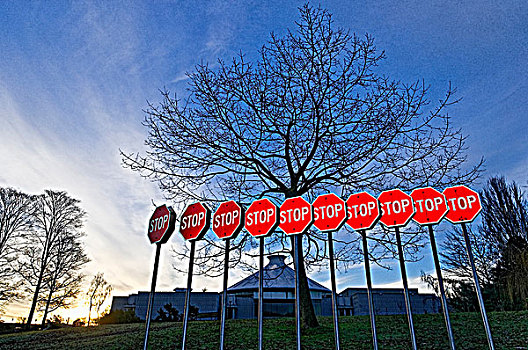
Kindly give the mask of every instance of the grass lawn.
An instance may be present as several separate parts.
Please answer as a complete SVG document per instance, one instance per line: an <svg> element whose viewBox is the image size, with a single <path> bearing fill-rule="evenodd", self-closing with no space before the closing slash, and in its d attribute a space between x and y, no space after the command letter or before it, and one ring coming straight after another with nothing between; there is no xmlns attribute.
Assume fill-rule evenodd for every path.
<svg viewBox="0 0 528 350"><path fill-rule="evenodd" d="M125 324L123 325L107 325L87 328L82 327L0 335L0 349L143 349L144 324ZM496 349L528 350L528 311L522 312L504 312L490 313L489 318ZM486 337L479 313L453 313L451 318L457 349L487 349ZM410 349L408 327L405 314L392 316L378 316L376 320L377 324L379 348L392 350ZM414 315L418 349L449 349L445 328L441 314L434 315ZM341 349L372 349L371 342L370 324L368 316L340 317ZM264 321L264 349L295 349L295 324L293 319L272 319ZM225 349L242 350L257 349L257 320L227 320ZM189 324L187 349L217 349L219 345L219 321L197 321ZM181 349L182 323L152 323L149 341L149 349ZM334 348L332 318L322 317L320 328L303 332L302 343L303 349L326 350Z"/></svg>

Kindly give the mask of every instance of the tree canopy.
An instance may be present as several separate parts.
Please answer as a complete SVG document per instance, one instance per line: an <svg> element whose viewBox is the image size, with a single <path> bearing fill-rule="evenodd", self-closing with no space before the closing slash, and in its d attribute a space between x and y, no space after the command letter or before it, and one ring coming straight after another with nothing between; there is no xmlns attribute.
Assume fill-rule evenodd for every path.
<svg viewBox="0 0 528 350"><path fill-rule="evenodd" d="M497 176L489 179L480 194L482 203L481 224L469 231L478 274L483 285L484 295L492 309L528 309L528 205L525 193L521 189L515 182L507 183L505 178ZM462 300L471 300L476 310L477 304L473 297L472 278L471 269L467 262L467 255L462 233L456 228L446 234L441 255L446 271L448 286L451 290L451 298L456 302Z"/></svg>
<svg viewBox="0 0 528 350"><path fill-rule="evenodd" d="M245 204L263 197L269 197L278 203L286 198L303 195L309 199L331 190L345 196L360 190L376 192L395 187L407 189L425 185L440 187L456 183L469 183L479 175L480 164L470 167L465 166L465 135L453 127L446 108L457 101L453 96L454 90L449 86L443 98L433 106L428 99L428 86L422 81L406 84L375 72L385 57L384 52L378 50L371 35L360 37L336 26L330 13L323 9L305 5L299 9L300 17L294 28L282 36L271 34L270 40L261 48L255 60L251 62L243 52L228 62L220 60L215 65L199 64L189 75L188 94L181 98L163 90L161 103L149 103L144 122L149 131L146 143L148 150L144 155L122 152L124 165L155 181L171 201L184 204L200 200L212 205L231 198ZM198 249L197 257L203 272L214 274L220 271L223 247L206 235L206 243ZM305 236L304 260L310 263L320 262L326 255L325 235L312 231ZM291 243L284 234L277 232L268 242L269 249L288 251ZM345 244L336 253L337 259L347 264L359 253L357 246ZM240 254L251 240L244 236L234 246L233 263L244 261ZM378 240L386 245L393 239L385 234Z"/></svg>
<svg viewBox="0 0 528 350"><path fill-rule="evenodd" d="M31 306L26 326L30 327L38 302L40 301L46 314L53 300L52 310L55 306L59 307L68 305L67 299L75 297L78 292L78 284L82 278L78 270L89 261L84 253L80 240L84 235L82 229L86 213L79 205L79 201L71 197L64 191L45 190L43 194L35 197L36 205L33 228L26 233L24 242L20 249L16 267L17 272L24 282L27 293L33 294ZM47 300L40 295L44 290L49 293ZM68 291L67 295L60 297L56 293L62 293ZM78 282L62 284L73 280ZM68 266L72 268L68 272Z"/></svg>
<svg viewBox="0 0 528 350"><path fill-rule="evenodd" d="M21 242L21 238L24 234L32 225L35 206L35 198L12 188L6 188L0 187L0 311L4 305L20 297L20 290L21 282L16 279L16 271L12 265L17 259L18 255L18 249Z"/></svg>

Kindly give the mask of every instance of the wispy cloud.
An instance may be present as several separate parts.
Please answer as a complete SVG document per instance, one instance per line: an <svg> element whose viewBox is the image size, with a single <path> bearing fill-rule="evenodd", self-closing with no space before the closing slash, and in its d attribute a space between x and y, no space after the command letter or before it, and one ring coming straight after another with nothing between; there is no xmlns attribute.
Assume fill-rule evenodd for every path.
<svg viewBox="0 0 528 350"><path fill-rule="evenodd" d="M146 237L146 223L152 210L151 200L161 204L164 198L155 185L120 165L119 147L128 152L142 152L146 132L141 125L146 100L159 100L158 89L168 84L183 84L187 79L183 72L192 70L194 64L204 61L214 65L218 57L228 59L240 49L253 52L265 42L270 31L292 28L296 15L295 4L224 1L201 3L84 2L62 5L37 4L32 2L18 2L0 24L4 36L0 43L3 58L0 68L0 186L13 186L27 192L39 193L48 188L67 191L71 196L81 200L81 205L88 213L86 224L86 248L92 260L86 270L90 275L104 270L106 279L115 286L115 295L149 289L154 252ZM524 184L528 161L526 149L526 64L526 22L523 2L511 1L499 5L488 1L481 5L452 3L440 5L399 3L393 6L376 5L353 8L346 2L329 4L339 25L375 33L380 49L387 49L389 67L400 77L428 76L442 82L453 79L465 100L452 108L453 124L471 135L468 141L470 161L485 156L494 164L488 166ZM186 276L175 273L172 267L174 261L168 245L163 248L158 286L165 291L184 285ZM372 269L375 286L392 286L401 282L397 263L390 272ZM356 265L348 273L338 275L339 288L364 284L363 265ZM193 284L196 289L221 290L221 279L196 276ZM420 285L419 269L431 270L430 263L408 264L411 286ZM324 270L311 276L329 286L328 271ZM243 275L233 269L229 280L234 282ZM175 237L170 244L177 248L186 243Z"/></svg>

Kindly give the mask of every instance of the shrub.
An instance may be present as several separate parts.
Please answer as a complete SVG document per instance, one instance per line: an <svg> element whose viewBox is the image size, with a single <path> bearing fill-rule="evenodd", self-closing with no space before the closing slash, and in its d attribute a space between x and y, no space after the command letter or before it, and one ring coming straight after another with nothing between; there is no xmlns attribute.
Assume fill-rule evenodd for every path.
<svg viewBox="0 0 528 350"><path fill-rule="evenodd" d="M136 316L134 310L116 310L104 315L97 320L97 324L116 324L131 323L135 323L142 322L142 320Z"/></svg>

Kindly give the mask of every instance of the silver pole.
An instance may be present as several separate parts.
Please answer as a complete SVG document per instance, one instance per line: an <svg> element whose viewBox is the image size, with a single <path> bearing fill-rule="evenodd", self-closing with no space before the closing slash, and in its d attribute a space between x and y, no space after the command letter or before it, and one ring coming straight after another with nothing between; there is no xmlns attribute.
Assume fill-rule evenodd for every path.
<svg viewBox="0 0 528 350"><path fill-rule="evenodd" d="M412 345L414 350L417 350L417 346L416 342L415 333L412 315L411 301L409 295L407 278L404 258L404 254L401 242L399 227L395 227L396 236L397 240L397 244L399 256L399 260L402 278L404 290L404 295L407 315L410 331Z"/></svg>
<svg viewBox="0 0 528 350"><path fill-rule="evenodd" d="M368 253L368 248L366 232L367 231L363 230L359 233L362 235L363 245L363 251L365 266L365 272L366 276L368 299L369 311L372 333L372 338L373 346L374 350L378 350L377 335L375 320L375 311L373 303L372 286L371 274L370 269L370 263Z"/></svg>
<svg viewBox="0 0 528 350"><path fill-rule="evenodd" d="M259 338L258 349L263 350L263 285L264 277L263 273L264 257L264 237L260 237L260 244L259 267L259 281L258 304L258 340Z"/></svg>
<svg viewBox="0 0 528 350"><path fill-rule="evenodd" d="M226 319L227 301L227 293L228 275L229 263L230 241L229 237L225 242L225 254L224 267L223 286L222 305L221 316L220 339L220 350L224 350L225 336L225 323Z"/></svg>
<svg viewBox="0 0 528 350"><path fill-rule="evenodd" d="M476 290L481 314L485 329L488 343L490 350L494 350L494 345L489 324L481 291L478 277L475 265L470 241L466 225L462 223L462 227L469 261L471 266Z"/></svg>
<svg viewBox="0 0 528 350"><path fill-rule="evenodd" d="M146 326L144 342L144 350L148 349L147 348L149 333L150 324L152 315L152 310L155 291L159 262L161 243L156 243L156 249L154 265L152 280L147 311L146 320Z"/></svg>
<svg viewBox="0 0 528 350"><path fill-rule="evenodd" d="M190 304L191 288L193 272L194 261L195 245L194 239L191 243L188 272L187 287L185 299L184 314L183 327L182 350L185 350L186 342L186 337L187 333L188 323Z"/></svg>
<svg viewBox="0 0 528 350"><path fill-rule="evenodd" d="M446 327L448 332L448 336L451 349L455 350L455 345L454 338L450 321L446 296L443 281L440 264L437 251L436 243L433 230L432 225L428 225L429 232L431 243L432 252L434 260L441 297L443 311Z"/></svg>
<svg viewBox="0 0 528 350"><path fill-rule="evenodd" d="M335 346L336 350L340 350L339 329L338 318L337 299L336 286L335 267L334 256L333 243L332 232L328 232L329 253L330 263L330 271L332 294L332 307L334 328L334 332Z"/></svg>
<svg viewBox="0 0 528 350"><path fill-rule="evenodd" d="M294 248L295 285L295 302L296 324L296 334L297 350L301 350L301 323L300 300L300 290L299 267L299 249L302 249L302 244L301 235L295 235L293 240L294 242L293 246Z"/></svg>

